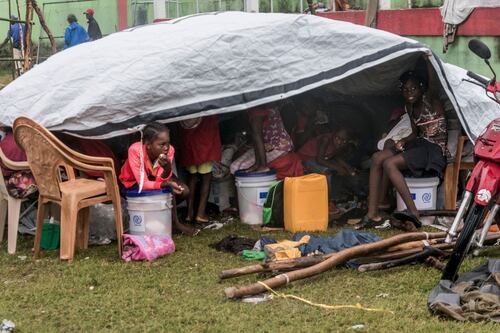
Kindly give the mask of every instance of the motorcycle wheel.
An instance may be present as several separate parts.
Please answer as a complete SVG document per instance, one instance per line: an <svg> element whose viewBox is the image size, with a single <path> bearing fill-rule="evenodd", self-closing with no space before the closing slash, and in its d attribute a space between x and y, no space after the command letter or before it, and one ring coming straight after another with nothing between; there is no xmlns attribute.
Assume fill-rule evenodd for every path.
<svg viewBox="0 0 500 333"><path fill-rule="evenodd" d="M476 230L484 218L487 211L487 206L481 206L474 202L470 208L464 223L464 227L459 236L449 260L442 275L442 280L449 280L453 282L457 279L457 274L464 259L468 252Z"/></svg>

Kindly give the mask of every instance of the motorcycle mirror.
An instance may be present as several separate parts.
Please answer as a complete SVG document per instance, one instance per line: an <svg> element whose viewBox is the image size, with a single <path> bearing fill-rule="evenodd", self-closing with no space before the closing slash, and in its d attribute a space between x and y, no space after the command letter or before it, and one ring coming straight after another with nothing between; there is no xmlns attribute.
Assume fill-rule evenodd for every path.
<svg viewBox="0 0 500 333"><path fill-rule="evenodd" d="M491 58L491 54L490 50L486 44L485 44L481 41L477 39L472 39L468 44L469 49L478 56L484 60L487 60Z"/></svg>

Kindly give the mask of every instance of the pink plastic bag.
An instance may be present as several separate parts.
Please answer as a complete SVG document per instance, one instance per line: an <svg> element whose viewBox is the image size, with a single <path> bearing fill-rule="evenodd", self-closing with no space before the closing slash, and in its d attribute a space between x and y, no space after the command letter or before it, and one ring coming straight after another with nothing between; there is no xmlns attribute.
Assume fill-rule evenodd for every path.
<svg viewBox="0 0 500 333"><path fill-rule="evenodd" d="M121 258L127 262L132 260L137 261L146 260L151 261L168 254L175 252L175 245L171 237L158 235L137 235L123 234L124 241L123 245L125 250Z"/></svg>

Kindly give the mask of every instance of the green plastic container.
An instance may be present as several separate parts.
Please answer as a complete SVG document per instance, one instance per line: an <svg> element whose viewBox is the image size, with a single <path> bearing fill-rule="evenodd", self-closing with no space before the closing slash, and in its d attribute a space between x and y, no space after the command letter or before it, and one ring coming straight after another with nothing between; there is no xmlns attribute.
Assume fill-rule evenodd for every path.
<svg viewBox="0 0 500 333"><path fill-rule="evenodd" d="M42 229L42 234L41 241L40 245L42 250L54 250L59 248L60 242L60 225L55 223L50 223L44 222Z"/></svg>

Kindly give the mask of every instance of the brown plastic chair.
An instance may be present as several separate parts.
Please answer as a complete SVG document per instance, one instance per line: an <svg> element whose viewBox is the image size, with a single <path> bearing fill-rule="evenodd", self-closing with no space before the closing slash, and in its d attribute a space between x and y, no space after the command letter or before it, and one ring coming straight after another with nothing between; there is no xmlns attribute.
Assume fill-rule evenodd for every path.
<svg viewBox="0 0 500 333"><path fill-rule="evenodd" d="M74 255L77 236L79 248L87 249L89 234L89 207L102 202L113 201L119 255L121 256L123 230L120 198L117 180L112 159L108 158L87 156L74 151L68 147L42 126L24 116L16 119L13 126L15 139L19 146L23 148L26 153L29 164L39 189L39 204L37 218L37 229L34 246L35 256L39 256L41 234L45 212L45 204L53 202L61 206L61 239L60 258L72 262ZM75 170L86 171L102 172L104 181L79 178L75 177ZM62 171L66 176L67 180L63 180Z"/></svg>
<svg viewBox="0 0 500 333"><path fill-rule="evenodd" d="M17 238L21 205L24 200L12 197L8 192L3 175L0 169L0 241L2 243L6 220L8 220L8 254L15 254L16 250ZM26 162L14 162L7 158L0 148L0 160L5 167L11 170L19 171L24 170L29 170L29 164Z"/></svg>

